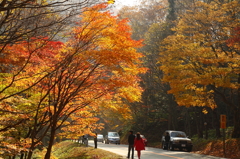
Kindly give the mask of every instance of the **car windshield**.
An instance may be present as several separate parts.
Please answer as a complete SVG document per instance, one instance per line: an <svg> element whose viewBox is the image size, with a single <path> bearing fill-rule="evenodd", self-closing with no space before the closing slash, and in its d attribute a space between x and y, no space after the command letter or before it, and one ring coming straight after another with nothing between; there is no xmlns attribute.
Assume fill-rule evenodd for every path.
<svg viewBox="0 0 240 159"><path fill-rule="evenodd" d="M171 132L171 135L169 136L174 137L181 137L185 138L186 136L187 135L183 132Z"/></svg>
<svg viewBox="0 0 240 159"><path fill-rule="evenodd" d="M110 132L108 135L108 136L115 137L119 137L118 133L114 132Z"/></svg>

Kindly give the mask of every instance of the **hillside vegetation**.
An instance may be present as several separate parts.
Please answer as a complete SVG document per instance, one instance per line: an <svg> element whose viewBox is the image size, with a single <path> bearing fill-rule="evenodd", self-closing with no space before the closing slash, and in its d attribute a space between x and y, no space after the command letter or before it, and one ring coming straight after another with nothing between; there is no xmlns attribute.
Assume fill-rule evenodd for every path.
<svg viewBox="0 0 240 159"><path fill-rule="evenodd" d="M53 146L53 151L51 155L51 159L122 159L122 156L106 151L100 149L96 149L92 147L85 147L85 145L78 143L70 141L65 141L58 143ZM36 151L34 158L41 158L44 156L45 152L45 150L37 152Z"/></svg>
<svg viewBox="0 0 240 159"><path fill-rule="evenodd" d="M220 157L224 157L223 145L223 141L221 140L206 140L200 139L202 140L195 140L194 143L194 147L193 152L195 153L208 155ZM236 159L240 159L240 139L227 139L225 142L225 149L226 149L225 153L225 157L227 158Z"/></svg>

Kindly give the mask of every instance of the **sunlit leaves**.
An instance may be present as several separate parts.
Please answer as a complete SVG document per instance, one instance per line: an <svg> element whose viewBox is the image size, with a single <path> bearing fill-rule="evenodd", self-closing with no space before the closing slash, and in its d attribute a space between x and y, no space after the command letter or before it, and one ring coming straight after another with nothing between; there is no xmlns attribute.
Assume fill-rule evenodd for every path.
<svg viewBox="0 0 240 159"><path fill-rule="evenodd" d="M176 34L167 38L163 44L165 50L161 55L162 70L165 72L164 80L170 83L171 87L169 93L173 93L176 97L178 104L188 106L204 106L215 107L215 103L213 99L213 93L212 91L213 87L220 88L229 88L234 90L239 88L239 84L237 80L239 72L239 56L237 47L234 48L226 44L226 40L232 37L233 28L237 28L239 25L239 19L235 16L239 11L238 1L234 1L224 4L219 3L214 1L209 4L198 1L196 10L189 11L180 19L176 29L175 27Z"/></svg>
<svg viewBox="0 0 240 159"><path fill-rule="evenodd" d="M115 82L115 87L127 86L128 85L135 82L138 78L136 76L137 74L145 72L145 69L141 67L141 63L140 58L144 56L137 52L135 48L142 46L141 41L136 41L131 39L131 30L126 19L120 20L113 16L108 12L100 12L97 10L91 10L84 13L82 16L81 26L74 29L73 32L75 39L70 43L73 45L80 40L86 40L90 38L92 39L89 49L82 54L77 55L82 58L92 60L96 63L101 64L104 69L110 69L112 73L111 74L111 83L109 83L109 86ZM110 77L108 71L105 73L105 75ZM102 81L107 80L105 77Z"/></svg>
<svg viewBox="0 0 240 159"><path fill-rule="evenodd" d="M135 50L142 46L142 41L131 40L131 30L126 19L121 20L107 12L102 11L107 4L97 6L94 6L82 14L77 26L69 31L69 35L65 43L51 41L47 38L43 37L32 38L28 41L24 41L14 44L5 46L7 51L3 52L4 58L0 59L3 65L2 70L7 73L2 74L1 88L3 93L1 94L2 100L7 97L1 104L1 113L3 113L5 118L8 117L7 123L15 121L10 124L1 125L2 131L15 127L20 137L23 137L24 142L28 140L28 147L31 152L38 144L51 127L49 147L51 147L55 138L55 132L61 128L60 136L70 137L93 133L96 130L101 130L103 126L96 117L102 108L108 109L118 115L120 119L130 118L128 105L122 103L123 98L129 102L140 101L140 98L142 90L139 85L140 80L138 75L147 71L142 65L141 59L143 55ZM101 106L105 99L109 105ZM21 128L22 124L26 127L24 132ZM2 135L9 136L8 132ZM28 131L28 135L25 131Z"/></svg>
<svg viewBox="0 0 240 159"><path fill-rule="evenodd" d="M131 30L126 19L120 20L108 12L99 12L105 5L100 5L93 8L81 15L82 21L79 22L79 27L74 28L72 34L74 38L68 42L67 47L74 48L74 46L84 51L82 52L77 52L76 57L83 60L82 62L87 64L84 66L99 64L99 67L94 72L94 76L89 78L89 82L94 82L94 90L89 91L89 96L101 91L104 92L103 100L99 101L98 105L102 107L99 109L107 113L113 113L115 117L123 119L131 117L129 115L130 111L127 105L121 102L122 99L126 99L130 102L139 101L142 90L138 84L139 80L138 74L143 73L147 70L142 67L141 58L144 56L136 51L136 49L142 46L142 41L131 40ZM91 41L86 45L82 46L82 41ZM87 47L86 51L83 49Z"/></svg>
<svg viewBox="0 0 240 159"><path fill-rule="evenodd" d="M108 0L108 4L112 4L115 3L115 0Z"/></svg>

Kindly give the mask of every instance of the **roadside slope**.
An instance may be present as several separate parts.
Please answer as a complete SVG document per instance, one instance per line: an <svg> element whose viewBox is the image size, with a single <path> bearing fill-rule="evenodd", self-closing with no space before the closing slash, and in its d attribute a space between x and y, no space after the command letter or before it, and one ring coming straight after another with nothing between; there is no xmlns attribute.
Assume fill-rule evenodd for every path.
<svg viewBox="0 0 240 159"><path fill-rule="evenodd" d="M223 141L221 140L204 140L206 141L200 140L202 141L194 141L195 144L194 145L193 153L195 153L214 156L220 157L224 157L223 145ZM240 139L228 139L225 141L226 149L225 147L226 151L225 153L227 155L225 156L226 158L235 159L240 159Z"/></svg>

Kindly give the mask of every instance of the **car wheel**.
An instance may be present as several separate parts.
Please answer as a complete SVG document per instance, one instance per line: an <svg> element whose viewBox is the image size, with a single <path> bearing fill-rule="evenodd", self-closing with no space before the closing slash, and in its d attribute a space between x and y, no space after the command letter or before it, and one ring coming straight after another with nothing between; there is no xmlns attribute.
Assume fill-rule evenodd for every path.
<svg viewBox="0 0 240 159"><path fill-rule="evenodd" d="M190 147L186 149L188 150L186 151L191 152L192 151L192 147Z"/></svg>

